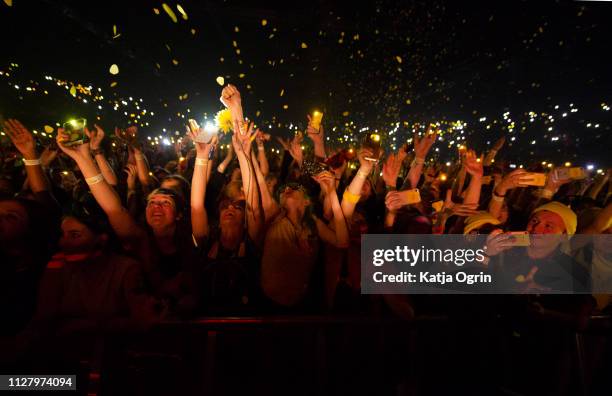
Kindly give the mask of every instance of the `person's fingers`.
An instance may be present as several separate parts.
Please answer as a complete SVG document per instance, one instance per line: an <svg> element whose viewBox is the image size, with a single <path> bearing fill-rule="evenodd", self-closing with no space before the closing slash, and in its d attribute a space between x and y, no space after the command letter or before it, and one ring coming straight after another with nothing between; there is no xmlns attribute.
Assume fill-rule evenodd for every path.
<svg viewBox="0 0 612 396"><path fill-rule="evenodd" d="M311 117L308 113L307 116L307 118L310 124L311 120Z"/></svg>
<svg viewBox="0 0 612 396"><path fill-rule="evenodd" d="M21 133L27 133L28 131L26 127L17 119L13 119L14 122L17 128L20 132Z"/></svg>
<svg viewBox="0 0 612 396"><path fill-rule="evenodd" d="M91 140L93 136L93 131L91 131L86 127L84 127L84 132L87 137Z"/></svg>
<svg viewBox="0 0 612 396"><path fill-rule="evenodd" d="M104 131L99 125L95 124L94 125L94 126L98 135L102 137L104 136Z"/></svg>
<svg viewBox="0 0 612 396"><path fill-rule="evenodd" d="M452 201L452 191L451 189L447 189L445 197L445 203L451 203Z"/></svg>

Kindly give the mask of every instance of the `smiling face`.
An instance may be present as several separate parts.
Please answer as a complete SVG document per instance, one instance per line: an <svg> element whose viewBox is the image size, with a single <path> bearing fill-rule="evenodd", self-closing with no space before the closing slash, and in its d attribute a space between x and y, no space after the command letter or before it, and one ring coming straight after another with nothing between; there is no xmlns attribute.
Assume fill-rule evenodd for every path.
<svg viewBox="0 0 612 396"><path fill-rule="evenodd" d="M160 229L175 225L177 215L175 203L171 196L160 194L155 194L149 197L146 210L146 219L148 224L154 229L158 228Z"/></svg>
<svg viewBox="0 0 612 396"><path fill-rule="evenodd" d="M62 235L59 241L59 246L64 253L73 254L93 252L105 242L107 238L105 234L98 235L96 234L84 224L80 222L75 218L71 217L66 217L61 224Z"/></svg>
<svg viewBox="0 0 612 396"><path fill-rule="evenodd" d="M12 240L19 240L26 234L29 221L27 211L20 203L10 200L5 201L0 201L0 242L6 243Z"/></svg>

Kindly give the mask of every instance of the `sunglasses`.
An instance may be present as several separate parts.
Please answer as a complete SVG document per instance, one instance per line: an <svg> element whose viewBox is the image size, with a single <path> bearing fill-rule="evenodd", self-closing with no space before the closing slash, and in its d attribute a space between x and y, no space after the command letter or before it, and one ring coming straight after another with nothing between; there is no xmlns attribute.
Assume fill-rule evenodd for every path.
<svg viewBox="0 0 612 396"><path fill-rule="evenodd" d="M237 209L242 210L246 209L246 201L244 200L236 200L232 201L228 200L225 200L220 203L219 207L220 211L228 208L232 206Z"/></svg>

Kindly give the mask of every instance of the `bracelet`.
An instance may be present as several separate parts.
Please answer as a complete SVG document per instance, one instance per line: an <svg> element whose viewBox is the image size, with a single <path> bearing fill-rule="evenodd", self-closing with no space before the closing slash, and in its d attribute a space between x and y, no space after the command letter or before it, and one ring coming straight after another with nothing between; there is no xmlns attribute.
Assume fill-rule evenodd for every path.
<svg viewBox="0 0 612 396"><path fill-rule="evenodd" d="M370 173L359 170L356 175L356 177L364 177L362 178L367 179L369 175L369 174Z"/></svg>
<svg viewBox="0 0 612 396"><path fill-rule="evenodd" d="M424 165L425 161L425 159L423 158L415 157L411 164L411 167L415 165Z"/></svg>
<svg viewBox="0 0 612 396"><path fill-rule="evenodd" d="M196 158L195 163L196 166L207 166L207 165L209 161L207 158Z"/></svg>
<svg viewBox="0 0 612 396"><path fill-rule="evenodd" d="M86 183L90 186L97 184L103 181L104 179L103 175L101 173L97 175L92 177L90 177L85 179Z"/></svg>
<svg viewBox="0 0 612 396"><path fill-rule="evenodd" d="M28 160L24 158L23 161L25 166L34 166L41 165L41 160L39 159L32 160Z"/></svg>
<svg viewBox="0 0 612 396"><path fill-rule="evenodd" d="M361 195L351 193L348 189L346 189L343 195L343 199L347 200L349 203L354 204L358 203L360 199Z"/></svg>
<svg viewBox="0 0 612 396"><path fill-rule="evenodd" d="M492 200L498 202L503 202L505 198L503 197L505 196L500 196L494 193L493 192Z"/></svg>
<svg viewBox="0 0 612 396"><path fill-rule="evenodd" d="M552 198L554 194L553 191L551 191L546 189L542 189L539 191L539 195L541 198L550 199Z"/></svg>
<svg viewBox="0 0 612 396"><path fill-rule="evenodd" d="M95 157L97 155L102 154L102 155L104 154L104 150L101 148L96 148L98 149L93 149L91 150L91 154Z"/></svg>
<svg viewBox="0 0 612 396"><path fill-rule="evenodd" d="M501 198L505 198L505 194L503 195L498 194L494 188L493 193L493 195L496 197Z"/></svg>

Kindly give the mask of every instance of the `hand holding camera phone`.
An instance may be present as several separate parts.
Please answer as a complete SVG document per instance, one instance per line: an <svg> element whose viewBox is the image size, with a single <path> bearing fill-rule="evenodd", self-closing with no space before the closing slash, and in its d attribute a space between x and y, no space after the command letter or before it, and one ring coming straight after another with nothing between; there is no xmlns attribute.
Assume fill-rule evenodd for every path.
<svg viewBox="0 0 612 396"><path fill-rule="evenodd" d="M377 162L380 157L381 151L381 136L375 133L371 134L367 135L363 143L362 147L371 150L373 156L369 157L365 157L366 160L373 162Z"/></svg>
<svg viewBox="0 0 612 396"><path fill-rule="evenodd" d="M84 129L86 125L86 119L82 118L77 119L73 119L63 124L64 133L69 137L66 139L62 140L62 144L67 147L69 147L82 144L86 141L86 137Z"/></svg>

